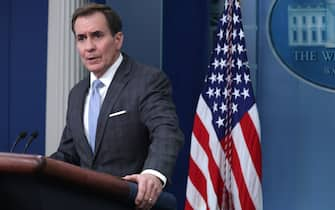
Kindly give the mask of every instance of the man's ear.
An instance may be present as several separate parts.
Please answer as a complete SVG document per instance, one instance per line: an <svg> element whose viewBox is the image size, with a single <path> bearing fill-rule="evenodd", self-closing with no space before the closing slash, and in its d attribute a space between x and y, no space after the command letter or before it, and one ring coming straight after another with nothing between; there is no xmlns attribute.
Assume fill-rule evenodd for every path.
<svg viewBox="0 0 335 210"><path fill-rule="evenodd" d="M118 32L114 35L115 41L115 43L118 49L120 50L123 44L123 37L124 37L122 32Z"/></svg>

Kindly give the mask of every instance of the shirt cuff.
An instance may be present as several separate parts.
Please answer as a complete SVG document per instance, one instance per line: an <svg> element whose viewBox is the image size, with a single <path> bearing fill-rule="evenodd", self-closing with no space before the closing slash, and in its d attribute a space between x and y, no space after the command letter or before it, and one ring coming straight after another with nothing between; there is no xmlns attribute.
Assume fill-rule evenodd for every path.
<svg viewBox="0 0 335 210"><path fill-rule="evenodd" d="M143 171L142 170L141 174L150 174L155 176L159 178L163 184L163 188L165 187L167 180L166 176L163 175L163 174L156 170L151 169L147 169Z"/></svg>

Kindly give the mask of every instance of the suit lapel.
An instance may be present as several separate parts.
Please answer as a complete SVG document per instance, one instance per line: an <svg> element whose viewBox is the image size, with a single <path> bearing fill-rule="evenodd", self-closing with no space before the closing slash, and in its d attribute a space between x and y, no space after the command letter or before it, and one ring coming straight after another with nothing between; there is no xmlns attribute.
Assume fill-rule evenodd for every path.
<svg viewBox="0 0 335 210"><path fill-rule="evenodd" d="M100 111L96 135L96 144L94 156L97 154L100 147L103 136L107 121L109 116L108 116L116 102L120 94L129 80L130 64L129 64L127 56L125 55L123 60L116 73L109 87L105 98Z"/></svg>

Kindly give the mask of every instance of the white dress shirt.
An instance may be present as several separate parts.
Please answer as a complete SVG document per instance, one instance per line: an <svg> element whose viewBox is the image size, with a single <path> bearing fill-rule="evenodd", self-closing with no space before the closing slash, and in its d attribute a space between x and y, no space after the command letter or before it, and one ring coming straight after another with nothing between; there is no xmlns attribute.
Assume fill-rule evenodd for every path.
<svg viewBox="0 0 335 210"><path fill-rule="evenodd" d="M109 69L98 79L105 85L99 89L99 93L101 98L101 106L107 93L107 91L114 77L116 71L120 65L123 59L122 53L118 58L111 67L107 68ZM97 78L91 71L90 76L90 89L86 97L84 108L84 124L85 134L88 139L89 139L89 122L88 118L89 106L89 102L92 90L91 88L92 84Z"/></svg>

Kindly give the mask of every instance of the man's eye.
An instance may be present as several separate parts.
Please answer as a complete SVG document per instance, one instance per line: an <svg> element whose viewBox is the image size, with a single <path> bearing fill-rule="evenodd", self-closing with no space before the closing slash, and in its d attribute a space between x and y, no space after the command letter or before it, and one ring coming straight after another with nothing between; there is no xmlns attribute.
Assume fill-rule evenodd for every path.
<svg viewBox="0 0 335 210"><path fill-rule="evenodd" d="M78 35L77 37L77 41L83 41L85 38L86 37L82 35Z"/></svg>
<svg viewBox="0 0 335 210"><path fill-rule="evenodd" d="M103 37L103 33L98 31L93 33L93 37L98 38L99 38Z"/></svg>

